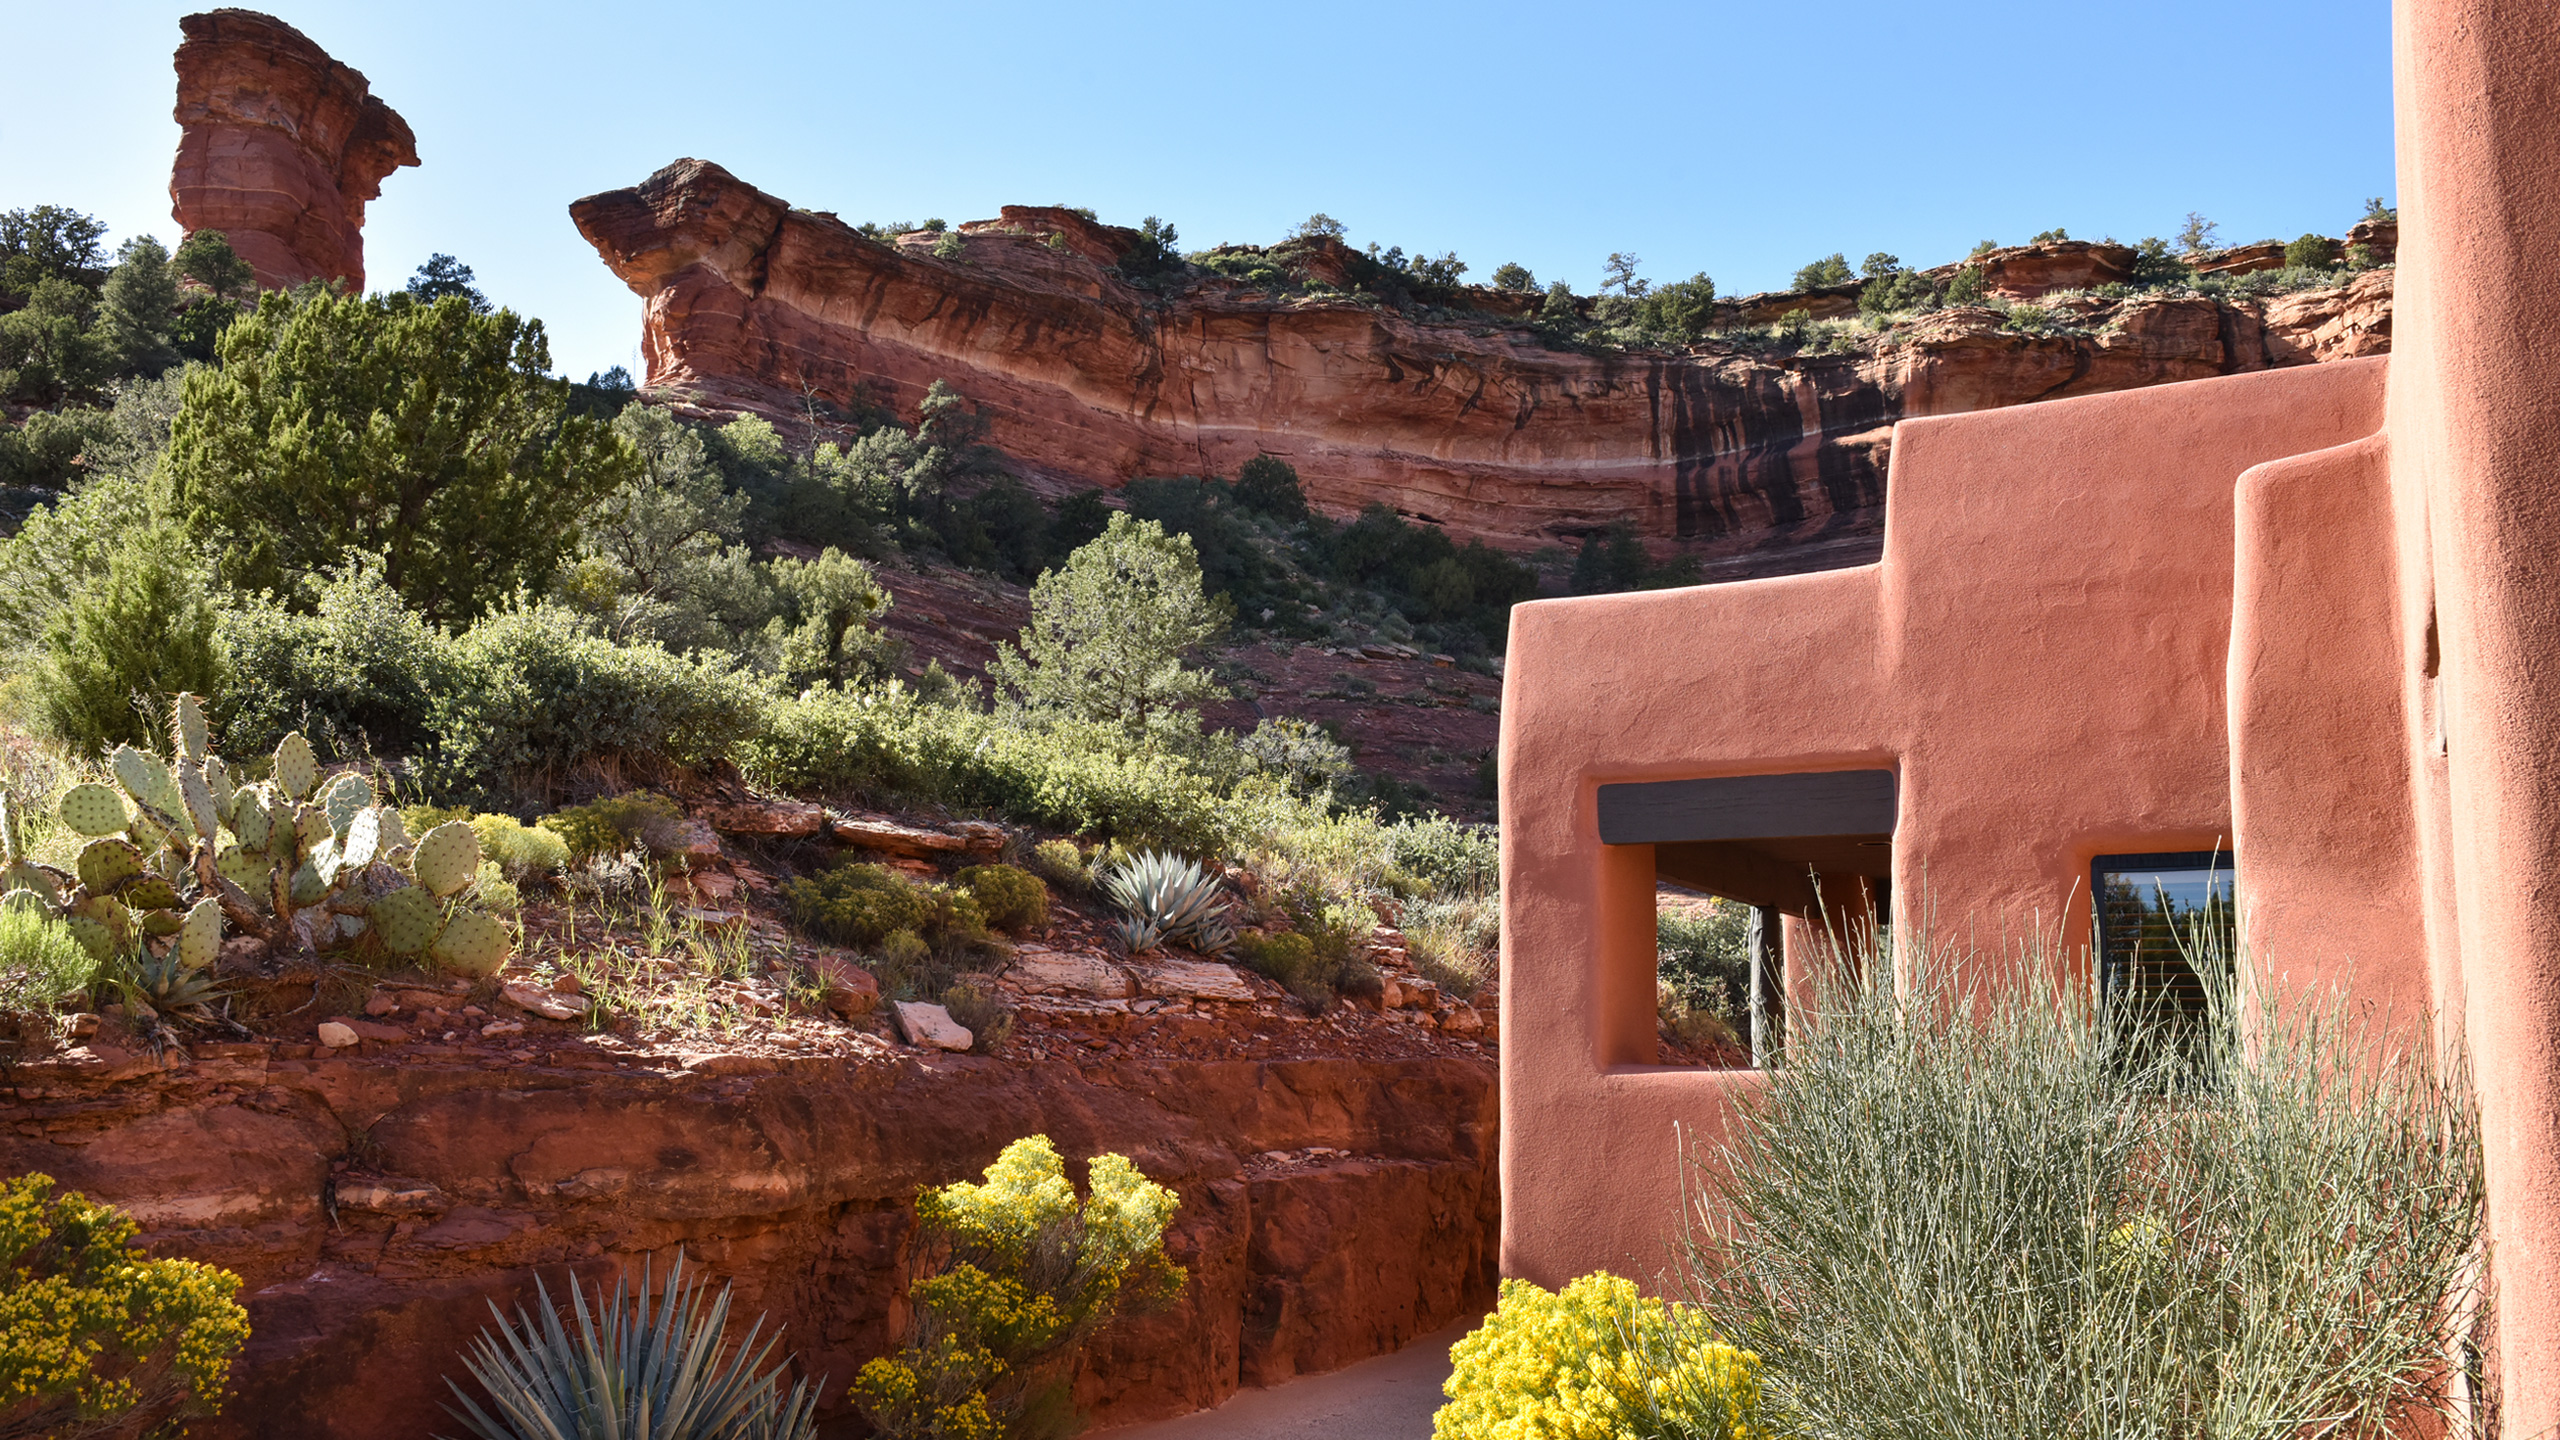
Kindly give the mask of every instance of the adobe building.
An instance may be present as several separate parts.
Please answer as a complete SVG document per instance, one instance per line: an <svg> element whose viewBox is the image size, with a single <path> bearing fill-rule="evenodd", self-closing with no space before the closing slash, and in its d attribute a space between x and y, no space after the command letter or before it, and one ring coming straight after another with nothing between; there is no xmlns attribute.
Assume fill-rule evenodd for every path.
<svg viewBox="0 0 2560 1440"><path fill-rule="evenodd" d="M2520 1436L2560 1426L2560 718L2560 6L2505 0L2399 0L2394 20L2401 244L2393 356L1900 423L1892 450L1883 558L1862 569L1522 606L1513 617L1503 716L1503 1272L1552 1286L1599 1267L1654 1274L1676 1215L1674 1124L1710 1137L1759 1074L1656 1065L1654 884L1664 876L1760 906L1799 954L1816 938L1807 916L1874 917L1901 896L1986 946L2042 932L2104 969L2111 935L2092 924L2092 889L2114 874L2193 885L2233 874L2254 960L2459 1030L2470 1046L2485 1137L2504 1426Z"/></svg>

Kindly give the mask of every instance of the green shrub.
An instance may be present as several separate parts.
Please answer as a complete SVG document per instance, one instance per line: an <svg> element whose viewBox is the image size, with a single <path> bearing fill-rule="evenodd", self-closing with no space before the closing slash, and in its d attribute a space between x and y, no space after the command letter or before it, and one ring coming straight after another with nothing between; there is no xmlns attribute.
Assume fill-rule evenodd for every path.
<svg viewBox="0 0 2560 1440"><path fill-rule="evenodd" d="M387 583L432 623L466 624L508 595L546 583L572 541L580 514L631 476L637 457L602 421L567 414L568 384L551 378L544 328L504 310L479 314L460 296L422 304L406 294L355 296L315 291L268 294L221 336L219 365L190 368L164 466L172 506L198 540L217 548L225 583L296 598L300 582L341 564L348 549L381 555Z"/></svg>
<svg viewBox="0 0 2560 1440"><path fill-rule="evenodd" d="M2287 267L2314 269L2325 269L2334 267L2340 263L2340 243L2317 233L2306 233L2284 247L2284 262Z"/></svg>
<svg viewBox="0 0 2560 1440"><path fill-rule="evenodd" d="M976 900L989 924L1001 930L1018 934L1041 928L1048 920L1048 892L1040 878L1024 869L1004 864L967 866L955 874L955 882Z"/></svg>
<svg viewBox="0 0 2560 1440"><path fill-rule="evenodd" d="M2073 962L2052 952L1979 956L1911 934L1810 974L1816 993L1792 1012L1785 1061L1719 1148L1696 1156L1694 1200L1719 1219L1693 1234L1691 1295L1761 1361L1765 1401L1775 1433L1945 1440L2025 1436L2296 1435L2311 1416L2332 1435L2427 1427L2453 1403L2446 1353L2473 1344L2485 1183L2467 1079L2424 1027L2376 1028L2337 995L2297 992L2243 958L2238 987L2212 989L2205 1045L2161 1044L2158 1023L2056 980ZM2200 955L2199 971L2229 975L2229 964Z"/></svg>
<svg viewBox="0 0 2560 1440"><path fill-rule="evenodd" d="M592 1307L582 1286L571 1285L574 1337L539 1277L536 1304L482 1332L463 1360L490 1402L485 1408L456 1382L448 1381L462 1407L455 1416L476 1440L545 1440L566 1435L588 1440L813 1440L819 1392L805 1379L783 1393L784 1363L765 1369L780 1335L763 1336L761 1319L733 1346L727 1339L730 1286L705 1305L707 1282L686 1283L681 1251L653 1309L647 1264L634 1294L626 1271L608 1298L599 1284Z"/></svg>
<svg viewBox="0 0 2560 1440"><path fill-rule="evenodd" d="M1031 870L1052 884L1076 894L1090 894L1096 884L1093 858L1071 840L1053 839L1040 842L1029 857Z"/></svg>
<svg viewBox="0 0 2560 1440"><path fill-rule="evenodd" d="M98 963L64 924L33 905L0 905L0 1015L46 1016L62 1004L83 994L97 978Z"/></svg>
<svg viewBox="0 0 2560 1440"><path fill-rule="evenodd" d="M1690 1003L1723 1015L1741 1015L1748 1004L1749 959L1747 941L1750 907L1725 899L1712 900L1703 913L1666 909L1657 913L1657 977Z"/></svg>
<svg viewBox="0 0 2560 1440"><path fill-rule="evenodd" d="M1950 279L1944 292L1944 298L1947 304L1955 306L1981 304L1985 291L1985 277L1981 266L1968 264L1959 268Z"/></svg>
<svg viewBox="0 0 2560 1440"><path fill-rule="evenodd" d="M438 696L430 718L437 745L428 770L432 783L455 793L493 793L509 782L557 782L583 761L602 757L697 764L725 755L740 738L761 730L770 698L758 683L723 659L679 657L653 645L616 646L562 607L539 605L484 619L453 642L450 685Z"/></svg>
<svg viewBox="0 0 2560 1440"><path fill-rule="evenodd" d="M29 1173L0 1183L0 1346L0 1435L86 1437L131 1434L218 1413L234 1355L250 1335L247 1314L235 1301L241 1278L227 1270L185 1259L151 1259L132 1246L137 1224L122 1212L72 1193L53 1198L50 1176Z"/></svg>
<svg viewBox="0 0 2560 1440"><path fill-rule="evenodd" d="M785 901L795 925L839 943L857 946L879 946L901 931L923 940L935 955L946 960L985 948L988 938L985 913L973 895L938 884L917 884L879 864L849 863L789 883L785 888Z"/></svg>
<svg viewBox="0 0 2560 1440"><path fill-rule="evenodd" d="M1596 1271L1552 1293L1526 1280L1504 1279L1496 1311L1451 1350L1452 1374L1443 1388L1450 1401L1434 1417L1433 1440L1505 1440L1529 1436L1611 1437L1615 1440L1760 1440L1772 1432L1762 1424L1757 1357L1718 1338L1694 1309L1640 1296L1633 1281Z"/></svg>
<svg viewBox="0 0 2560 1440"><path fill-rule="evenodd" d="M1836 253L1800 268L1794 275L1790 288L1796 292L1850 283L1857 277L1842 253Z"/></svg>
<svg viewBox="0 0 2560 1440"><path fill-rule="evenodd" d="M479 836L483 855L511 880L558 874L571 863L571 846L559 831L539 826L529 827L504 814L484 813L469 817L474 832Z"/></svg>
<svg viewBox="0 0 2560 1440"><path fill-rule="evenodd" d="M218 629L230 680L215 696L214 713L229 746L241 753L267 753L288 733L302 731L336 754L412 754L433 745L433 709L455 682L451 639L406 606L372 559L359 556L331 573L304 612L268 596L241 599L223 608Z"/></svg>
<svg viewBox="0 0 2560 1440"><path fill-rule="evenodd" d="M1298 474L1292 466L1267 453L1246 461L1239 471L1234 490L1235 499L1247 508L1284 521L1303 520L1309 512Z"/></svg>
<svg viewBox="0 0 2560 1440"><path fill-rule="evenodd" d="M636 845L655 853L673 850L676 827L682 819L682 807L674 800L644 790L599 799L540 817L536 827L558 837L571 863L581 863L597 856L623 853Z"/></svg>
<svg viewBox="0 0 2560 1440"><path fill-rule="evenodd" d="M1017 823L1197 852L1218 849L1284 792L1259 778L1234 783L1143 734L1133 736L1119 725L1055 717L998 717L969 706L929 704L901 686L865 691L821 687L773 707L770 726L732 751L756 783L792 793L837 793L877 802L931 803L998 814Z"/></svg>
<svg viewBox="0 0 2560 1440"><path fill-rule="evenodd" d="M1406 906L1401 922L1410 961L1425 979L1460 999L1471 999L1494 974L1499 936L1499 904L1491 895L1481 898L1413 902Z"/></svg>
<svg viewBox="0 0 2560 1440"><path fill-rule="evenodd" d="M218 689L222 666L215 642L216 619L202 572L174 532L156 527L132 537L110 555L104 574L79 590L44 630L40 658L29 677L34 722L47 736L77 753L94 757L119 744L151 745L155 727L134 702L184 691L209 692Z"/></svg>
<svg viewBox="0 0 2560 1440"><path fill-rule="evenodd" d="M1319 974L1313 944L1306 935L1288 931L1246 930L1236 937L1233 953L1250 968L1298 994L1305 988L1323 986L1330 999L1330 974Z"/></svg>

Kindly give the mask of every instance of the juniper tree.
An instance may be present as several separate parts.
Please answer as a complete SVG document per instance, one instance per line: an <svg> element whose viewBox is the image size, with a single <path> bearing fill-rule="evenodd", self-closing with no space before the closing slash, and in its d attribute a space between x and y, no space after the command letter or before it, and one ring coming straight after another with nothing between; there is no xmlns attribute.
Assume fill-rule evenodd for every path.
<svg viewBox="0 0 2560 1440"><path fill-rule="evenodd" d="M1043 575L1031 590L1032 619L1015 645L1001 646L995 669L1004 686L1025 704L1140 730L1159 716L1225 694L1209 674L1184 664L1185 658L1226 631L1230 607L1205 595L1198 558L1188 537L1168 534L1160 524L1116 513L1101 537L1075 551L1062 566Z"/></svg>
<svg viewBox="0 0 2560 1440"><path fill-rule="evenodd" d="M302 582L339 564L350 548L380 555L386 582L432 623L465 623L520 588L539 588L575 543L577 523L588 507L631 477L638 463L632 448L603 422L567 413L569 385L549 377L550 358L542 326L505 310L479 315L459 296L422 304L406 294L366 297L270 292L221 337L221 365L188 372L164 470L172 512L220 558L224 583L297 598Z"/></svg>

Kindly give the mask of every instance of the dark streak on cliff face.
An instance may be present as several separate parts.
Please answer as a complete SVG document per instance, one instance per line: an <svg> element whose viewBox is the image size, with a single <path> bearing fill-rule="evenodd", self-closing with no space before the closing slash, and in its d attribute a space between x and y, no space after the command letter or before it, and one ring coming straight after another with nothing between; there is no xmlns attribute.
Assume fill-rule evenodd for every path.
<svg viewBox="0 0 2560 1440"><path fill-rule="evenodd" d="M931 254L938 237L873 241L828 215L793 210L705 161L679 161L637 186L577 201L571 216L617 274L646 300L646 386L701 405L797 417L808 395L839 404L861 398L909 411L934 380L946 380L982 410L994 441L1036 486L1115 485L1142 474L1231 473L1259 452L1294 463L1316 503L1341 513L1375 502L1507 545L1570 542L1624 520L1648 535L1717 549L1878 529L1893 421L2362 354L2388 348L2389 271L2375 271L2350 286L2262 301L2062 299L2076 332L2017 334L1991 309L1934 311L1860 353L1767 355L1708 345L1683 353L1550 349L1512 321L1425 321L1344 297L1279 298L1218 278L1159 294L1130 286L1108 264L1135 236L1055 209L1008 207L1003 220L962 226L960 259Z"/></svg>

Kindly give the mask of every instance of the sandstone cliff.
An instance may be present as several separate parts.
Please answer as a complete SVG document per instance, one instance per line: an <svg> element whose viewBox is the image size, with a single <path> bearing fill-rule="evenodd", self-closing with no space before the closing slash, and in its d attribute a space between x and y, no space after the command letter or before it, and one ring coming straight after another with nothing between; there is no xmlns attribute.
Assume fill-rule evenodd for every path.
<svg viewBox="0 0 2560 1440"><path fill-rule="evenodd" d="M698 404L797 417L810 397L839 404L862 398L909 411L932 380L948 380L988 415L992 438L1038 481L1113 484L1144 473L1230 473L1258 451L1289 459L1317 502L1343 512L1376 500L1462 532L1520 545L1570 540L1624 519L1657 537L1745 544L1875 529L1893 420L2367 354L2387 348L2391 272L2370 271L2348 286L2260 300L2060 298L2050 325L2021 331L1990 308L1942 309L1868 347L1834 353L1703 345L1684 353L1551 348L1503 313L1428 319L1340 295L1282 296L1234 280L1201 276L1163 289L1130 285L1113 264L1138 237L1063 209L1019 207L946 236L869 237L828 214L794 209L707 161L681 160L636 186L578 200L570 214L611 268L645 299L646 386ZM2102 280L2116 257L2082 245L2041 257L2001 251L2002 293L2032 295ZM1752 297L1729 308L1741 323L1854 308L1854 289L1841 295ZM1524 300L1476 290L1469 303L1517 315Z"/></svg>
<svg viewBox="0 0 2560 1440"><path fill-rule="evenodd" d="M366 204L379 195L382 180L396 168L419 164L411 129L370 87L362 73L336 61L296 29L272 17L248 10L222 9L185 17L175 62L178 84L175 118L183 130L170 185L174 217L184 230L218 229L251 266L262 289L342 277L356 291L365 285L361 228Z"/></svg>
<svg viewBox="0 0 2560 1440"><path fill-rule="evenodd" d="M150 1250L213 1261L240 1272L253 1328L222 1417L193 1433L281 1440L382 1440L436 1433L462 1349L500 1305L529 1304L536 1274L558 1295L573 1275L590 1284L678 1249L736 1289L739 1307L781 1323L799 1375L825 1378L823 1415L843 1424L852 1374L900 1333L916 1187L972 1174L1018 1134L1048 1133L1073 1157L1115 1148L1185 1197L1167 1248L1191 1275L1173 1309L1107 1330L1077 1386L1104 1424L1204 1409L1236 1392L1380 1354L1491 1304L1497 1227L1494 1066L1486 1059L1017 1063L971 1056L850 1062L838 1057L631 1056L610 1045L563 1045L530 1064L491 1054L425 1056L410 1046L353 1059L268 1043L206 1043L160 1056L86 1051L13 1071L12 1129L0 1136L0 1174L36 1170L136 1215Z"/></svg>

